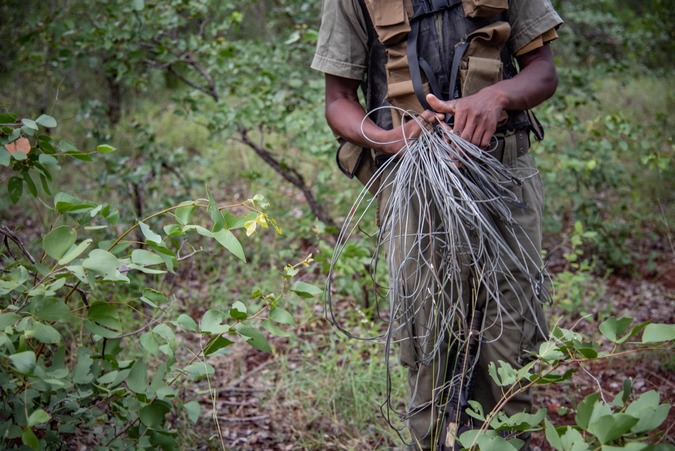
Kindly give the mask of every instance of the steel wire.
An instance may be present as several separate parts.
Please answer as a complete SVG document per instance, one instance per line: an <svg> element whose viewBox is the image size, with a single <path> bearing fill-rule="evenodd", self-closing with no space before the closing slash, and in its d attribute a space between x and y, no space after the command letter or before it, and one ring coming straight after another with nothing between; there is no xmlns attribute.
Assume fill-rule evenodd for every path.
<svg viewBox="0 0 675 451"><path fill-rule="evenodd" d="M423 132L418 138L402 141L402 149L379 168L369 185L379 178L380 186L376 195L370 198L367 185L358 196L339 234L332 258L325 291L328 318L340 331L353 338L383 342L387 369L386 394L382 412L393 427L391 412L404 422L430 406L440 415L447 407L447 402L459 399L458 392L477 363L478 355L462 357L468 347L472 317L478 309L498 312L492 321L482 320L477 355L486 330L497 327L494 341L501 337L504 321L512 319L511 309L516 308L521 313L529 309L532 318L537 318L531 300L525 297L530 285L538 295L538 302L547 302L546 277L541 260L530 256L531 242L520 242L516 232L520 226L513 218L512 209L527 207L511 189L537 173L514 173L490 154L457 136L445 125L437 124L429 128L417 116L405 113L405 120L416 121ZM380 224L371 265L371 276L378 293L386 292L389 299L385 332L374 336L361 336L353 333L341 324L333 305L333 279L335 266L350 239L360 231L359 224L379 199ZM416 364L438 367L432 399L412 409L398 410L391 398L390 358L396 344L403 340L411 342ZM386 286L380 283L375 274L384 255L389 273ZM516 294L518 306L501 306L501 294L506 288ZM414 381L410 388L413 398L418 389ZM544 325L536 324L540 331L546 330Z"/></svg>

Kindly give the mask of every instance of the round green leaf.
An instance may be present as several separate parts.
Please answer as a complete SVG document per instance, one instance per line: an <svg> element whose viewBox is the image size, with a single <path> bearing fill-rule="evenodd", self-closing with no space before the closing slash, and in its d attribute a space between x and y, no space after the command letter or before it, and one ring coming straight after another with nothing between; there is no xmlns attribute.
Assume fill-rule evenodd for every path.
<svg viewBox="0 0 675 451"><path fill-rule="evenodd" d="M42 343L49 344L53 344L60 343L62 338L60 333L53 327L47 324L38 322L34 322L32 328L27 330L24 334L29 338L34 338Z"/></svg>
<svg viewBox="0 0 675 451"><path fill-rule="evenodd" d="M642 338L642 342L647 343L655 343L660 342L671 341L675 340L675 324L648 324L645 329Z"/></svg>
<svg viewBox="0 0 675 451"><path fill-rule="evenodd" d="M199 418L201 410L201 405L196 401L191 401L183 405L183 407L187 414L189 419L192 423L196 423Z"/></svg>
<svg viewBox="0 0 675 451"><path fill-rule="evenodd" d="M50 416L47 412L42 409L38 409L31 413L28 419L28 426L30 427L41 424L45 423L50 420Z"/></svg>
<svg viewBox="0 0 675 451"><path fill-rule="evenodd" d="M23 352L17 353L9 356L10 361L17 371L23 374L30 374L35 366L36 364L36 357L34 351L25 351Z"/></svg>
<svg viewBox="0 0 675 451"><path fill-rule="evenodd" d="M155 401L152 403L142 408L139 415L142 423L149 428L154 428L160 426L164 423L165 415L171 410L168 404L162 401Z"/></svg>
<svg viewBox="0 0 675 451"><path fill-rule="evenodd" d="M164 259L158 255L152 252L142 249L137 249L132 252L131 257L132 262L139 265L145 266L149 266L156 265L164 263Z"/></svg>
<svg viewBox="0 0 675 451"><path fill-rule="evenodd" d="M132 367L127 379L127 385L129 389L135 393L142 394L146 392L148 386L147 379L147 366L143 360L138 360Z"/></svg>
<svg viewBox="0 0 675 451"><path fill-rule="evenodd" d="M52 117L48 115L44 114L42 114L34 121L38 124L46 128L53 128L57 126L57 124L56 120Z"/></svg>
<svg viewBox="0 0 675 451"><path fill-rule="evenodd" d="M55 260L59 260L65 255L75 242L77 238L77 232L72 228L64 225L56 228L47 234L43 239L43 247L46 253Z"/></svg>
<svg viewBox="0 0 675 451"><path fill-rule="evenodd" d="M21 120L21 122L24 126L29 128L30 129L37 130L40 128L39 127L36 121L29 119L25 118Z"/></svg>

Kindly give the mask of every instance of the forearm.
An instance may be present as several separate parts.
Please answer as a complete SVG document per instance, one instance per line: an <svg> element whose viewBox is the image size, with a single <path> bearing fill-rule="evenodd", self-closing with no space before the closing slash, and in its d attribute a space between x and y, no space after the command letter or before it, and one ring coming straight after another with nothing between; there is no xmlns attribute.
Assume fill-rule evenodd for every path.
<svg viewBox="0 0 675 451"><path fill-rule="evenodd" d="M531 56L521 63L522 71L515 77L485 88L486 93L496 98L502 110L526 110L537 106L552 96L556 90L558 81L557 74L548 45L538 53Z"/></svg>
<svg viewBox="0 0 675 451"><path fill-rule="evenodd" d="M415 121L409 121L402 127L398 127L390 130L381 128L368 116L359 102L357 91L360 81L330 75L326 75L326 107L325 111L327 122L335 134L348 141L363 147L372 148L390 154L395 154L405 145L404 134L409 140L419 136L421 130ZM435 120L433 111L425 111L420 116L421 120L428 122Z"/></svg>
<svg viewBox="0 0 675 451"><path fill-rule="evenodd" d="M373 122L370 118L366 117L366 113L356 98L336 98L326 102L326 108L325 112L328 125L336 135L348 141L363 147L377 147L376 143L384 141L384 131Z"/></svg>

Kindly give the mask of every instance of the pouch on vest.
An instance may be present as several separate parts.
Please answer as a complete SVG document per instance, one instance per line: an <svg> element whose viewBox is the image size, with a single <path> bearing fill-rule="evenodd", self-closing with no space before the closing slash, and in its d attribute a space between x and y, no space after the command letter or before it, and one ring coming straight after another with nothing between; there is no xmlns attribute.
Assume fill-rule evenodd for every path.
<svg viewBox="0 0 675 451"><path fill-rule="evenodd" d="M460 88L462 97L469 96L488 86L493 85L503 79L503 65L500 54L502 48L506 43L510 35L511 27L507 22L499 21L477 30L468 35L466 41L468 43L460 65ZM508 114L503 110L497 125L503 125L508 118Z"/></svg>
<svg viewBox="0 0 675 451"><path fill-rule="evenodd" d="M508 0L462 0L463 7L465 16L473 18L478 17L493 17L508 10Z"/></svg>
<svg viewBox="0 0 675 451"><path fill-rule="evenodd" d="M337 150L336 158L337 164L340 169L347 177L352 178L356 177L366 187L377 170L372 150L361 147L344 140L340 140L340 144ZM369 191L372 195L376 194L379 188L379 179L375 179L372 184L368 187Z"/></svg>

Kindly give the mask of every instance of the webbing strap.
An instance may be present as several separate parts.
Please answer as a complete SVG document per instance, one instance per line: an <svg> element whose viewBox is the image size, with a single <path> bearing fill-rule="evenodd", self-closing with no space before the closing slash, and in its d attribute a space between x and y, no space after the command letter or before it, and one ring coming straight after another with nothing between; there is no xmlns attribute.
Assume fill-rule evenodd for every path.
<svg viewBox="0 0 675 451"><path fill-rule="evenodd" d="M416 96L421 105L425 109L431 109L431 108L426 100L423 88L423 82L421 77L420 66L417 51L417 40L419 32L419 21L415 21L411 22L411 30L408 36L408 38L406 50L411 79ZM427 76L433 74L429 73Z"/></svg>
<svg viewBox="0 0 675 451"><path fill-rule="evenodd" d="M466 51L469 45L469 41L463 41L456 46L453 58L451 70L450 91L450 95L452 99L456 99L460 97L460 90L458 84L458 76L460 69L460 65Z"/></svg>

